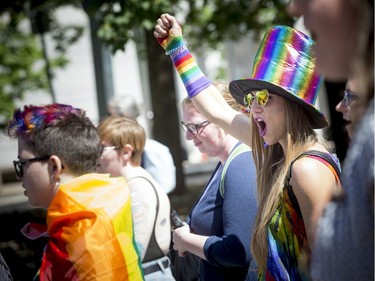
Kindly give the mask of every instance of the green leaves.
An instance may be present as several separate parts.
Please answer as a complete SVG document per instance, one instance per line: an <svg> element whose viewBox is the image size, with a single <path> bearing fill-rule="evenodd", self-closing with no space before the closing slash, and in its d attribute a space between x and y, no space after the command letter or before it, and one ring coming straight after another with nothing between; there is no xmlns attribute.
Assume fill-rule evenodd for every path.
<svg viewBox="0 0 375 281"><path fill-rule="evenodd" d="M83 32L83 27L75 25L63 25L56 20L54 12L59 6L71 4L83 7L89 17L95 17L99 23L97 34L110 49L114 53L125 49L126 44L129 40L144 43L143 30L152 31L159 16L166 12L177 16L183 25L184 33L192 49L201 50L209 48L216 48L227 39L236 40L251 30L261 34L267 26L278 24L293 25L293 19L288 16L285 9L286 5L286 0L204 0L200 1L192 0L89 0L36 0L30 1L12 0L3 0L0 5L0 12L3 17L0 27L0 122L13 111L16 100L22 99L25 91L48 90L44 59L40 43L40 38L21 28L21 24L26 24L30 15L39 20L33 24L34 29L43 32L48 31L53 39L56 56L49 61L53 72L56 68L64 67L68 62L65 56L67 49L79 39Z"/></svg>
<svg viewBox="0 0 375 281"><path fill-rule="evenodd" d="M113 53L125 49L125 45L130 39L138 42L142 39L138 36L136 30L152 30L156 23L157 18L164 12L170 12L174 13L180 9L177 5L178 0L158 0L154 1L150 0L106 1L100 1L102 4L98 5L99 1L95 1L91 0L90 3L91 7L96 5L92 2L96 2L97 6L96 10L84 8L88 13L90 17L98 17L100 22L97 34L103 40ZM84 1L86 7L88 1Z"/></svg>
<svg viewBox="0 0 375 281"><path fill-rule="evenodd" d="M22 99L26 91L30 91L43 89L47 89L47 81L42 62L43 57L36 36L24 31L17 25L7 26L7 24L2 22L0 25L0 59L1 63L0 70L0 123L4 123L13 111L16 100Z"/></svg>
<svg viewBox="0 0 375 281"><path fill-rule="evenodd" d="M41 0L33 2L33 11L30 7L30 3L24 2L12 1L3 3L0 7L0 12L2 12L2 19L0 23L0 127L4 126L16 106L17 101L22 100L26 92L31 93L35 91L49 91L46 68L46 63L42 48L40 34L34 34L26 27L33 26L35 31L42 32L48 31L52 39L55 57L48 59L52 74L55 69L63 67L69 62L65 56L67 49L79 39L83 32L83 27L75 25L61 25L54 16L55 9L49 8L54 6L55 1L45 1ZM38 15L38 19L42 22L31 24L29 15ZM49 24L41 28L40 24ZM59 3L62 1L56 1L57 5Z"/></svg>
<svg viewBox="0 0 375 281"><path fill-rule="evenodd" d="M291 26L294 20L287 14L285 1L279 0L255 0L251 1L245 0L207 0L203 6L197 1L189 0L189 12L186 20L189 24L188 29L189 39L190 44L200 46L215 48L216 44L227 39L236 40L240 38L251 30L256 34L262 33L268 27L277 24L283 24Z"/></svg>

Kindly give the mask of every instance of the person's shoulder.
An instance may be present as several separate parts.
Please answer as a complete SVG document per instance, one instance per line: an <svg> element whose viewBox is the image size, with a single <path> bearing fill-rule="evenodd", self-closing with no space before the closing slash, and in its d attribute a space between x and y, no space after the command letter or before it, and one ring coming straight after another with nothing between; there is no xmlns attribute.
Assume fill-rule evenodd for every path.
<svg viewBox="0 0 375 281"><path fill-rule="evenodd" d="M151 188L152 186L157 187L159 187L159 185L152 175L145 169L141 167L137 167L132 170L134 170L131 175L128 179L129 183L129 185L132 185L134 181L134 183L142 183L143 185L147 185L148 188Z"/></svg>
<svg viewBox="0 0 375 281"><path fill-rule="evenodd" d="M321 161L317 159L309 157L302 157L294 162L292 166L292 176L293 186L316 186L323 185L323 182L326 182L328 185L332 180L332 184L335 180L334 175L329 167Z"/></svg>
<svg viewBox="0 0 375 281"><path fill-rule="evenodd" d="M233 178L238 177L235 175L242 174L247 176L245 177L251 177L255 175L255 164L253 160L253 156L251 150L248 146L244 145L243 144L241 148L238 146L234 149L238 148L240 149L236 151L238 152L233 151L231 157L230 155L225 165L227 165L226 173L226 177Z"/></svg>
<svg viewBox="0 0 375 281"><path fill-rule="evenodd" d="M306 156L307 157L302 157L298 159L293 163L292 168L292 175L306 174L309 175L310 173L314 173L325 167L325 165L320 161L314 158Z"/></svg>
<svg viewBox="0 0 375 281"><path fill-rule="evenodd" d="M230 168L231 169L235 168L240 165L244 165L243 169L244 168L252 167L254 164L253 156L252 153L251 148L244 144L240 143L234 149L232 153L233 154L234 152L234 155L230 155L228 159L231 158L228 169Z"/></svg>
<svg viewBox="0 0 375 281"><path fill-rule="evenodd" d="M132 176L133 177L129 179L129 186L132 190L133 192L135 188L137 192L142 194L142 196L149 197L155 197L155 191L158 195L160 199L165 197L168 198L166 193L159 184L149 172L141 167L137 167L137 174Z"/></svg>

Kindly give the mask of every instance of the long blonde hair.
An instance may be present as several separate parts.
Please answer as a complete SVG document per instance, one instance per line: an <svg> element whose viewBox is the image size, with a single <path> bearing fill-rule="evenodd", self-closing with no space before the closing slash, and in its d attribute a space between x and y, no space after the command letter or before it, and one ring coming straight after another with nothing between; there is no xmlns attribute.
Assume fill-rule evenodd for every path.
<svg viewBox="0 0 375 281"><path fill-rule="evenodd" d="M291 163L298 155L305 151L312 145L319 140L309 121L307 116L302 107L284 98L284 103L286 116L287 146L285 156L281 145L278 143L265 148L263 140L259 134L257 125L255 125L253 119L252 140L253 155L257 171L257 179L258 199L259 205L254 227L252 241L251 245L252 253L260 269L264 269L266 265L266 261L268 253L267 236L267 227L279 204L284 185L284 181Z"/></svg>

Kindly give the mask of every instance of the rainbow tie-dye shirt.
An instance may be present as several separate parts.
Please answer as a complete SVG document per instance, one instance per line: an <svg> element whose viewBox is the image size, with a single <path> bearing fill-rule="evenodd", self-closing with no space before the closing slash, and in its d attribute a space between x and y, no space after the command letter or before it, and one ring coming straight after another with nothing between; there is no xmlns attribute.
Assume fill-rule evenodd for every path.
<svg viewBox="0 0 375 281"><path fill-rule="evenodd" d="M309 269L309 262L311 251L306 232L301 212L291 186L289 184L290 176L287 180L282 193L279 204L267 228L267 237L268 249L267 266L265 272L259 272L259 280L276 281L306 281L311 280ZM333 154L322 153L312 150L304 153L297 157L293 162L302 157L307 157L315 159L321 162L329 168L333 174L336 180L336 184L340 185L340 175L341 171L337 157ZM335 168L332 164L336 163Z"/></svg>
<svg viewBox="0 0 375 281"><path fill-rule="evenodd" d="M310 280L309 276L299 268L299 262L302 255L308 256L310 252L310 248L307 239L304 223L301 215L294 207L290 199L287 188L285 187L278 207L268 226L267 232L268 252L267 265L266 272L260 272L259 280L264 280L271 281L275 280L280 281L289 280L293 281L302 280Z"/></svg>

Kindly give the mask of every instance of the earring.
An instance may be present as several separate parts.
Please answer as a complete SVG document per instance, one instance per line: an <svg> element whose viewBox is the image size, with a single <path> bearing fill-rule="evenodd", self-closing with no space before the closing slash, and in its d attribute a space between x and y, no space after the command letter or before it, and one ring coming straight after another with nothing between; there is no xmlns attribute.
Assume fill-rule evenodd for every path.
<svg viewBox="0 0 375 281"><path fill-rule="evenodd" d="M60 178L57 176L56 178L54 174L53 174L50 179L50 201L49 199L48 206L53 199L59 188L60 184Z"/></svg>
<svg viewBox="0 0 375 281"><path fill-rule="evenodd" d="M60 183L60 179L59 177L55 177L54 173L51 177L51 183L55 182L54 185L54 190L57 190L59 187Z"/></svg>

